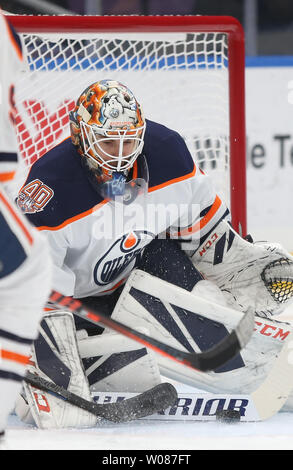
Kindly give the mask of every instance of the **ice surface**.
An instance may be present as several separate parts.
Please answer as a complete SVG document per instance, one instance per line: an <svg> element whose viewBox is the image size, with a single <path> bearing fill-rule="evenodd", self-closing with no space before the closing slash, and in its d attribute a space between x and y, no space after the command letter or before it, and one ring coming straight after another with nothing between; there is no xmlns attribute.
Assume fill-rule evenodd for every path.
<svg viewBox="0 0 293 470"><path fill-rule="evenodd" d="M270 450L293 449L293 413L280 413L265 422L228 424L219 422L163 422L143 420L125 424L106 424L90 429L42 430L22 424L16 416L11 416L5 438L0 449L13 450L125 450L208 450L259 450L266 449Z"/></svg>
<svg viewBox="0 0 293 470"><path fill-rule="evenodd" d="M293 450L293 413L281 412L264 422L240 422L231 424L214 421L156 421L144 419L119 425L105 422L93 428L87 429L41 430L23 423L14 415L10 416L5 438L0 446L0 450L97 450L101 451L118 450L251 450ZM180 385L180 391L185 391L184 386Z"/></svg>

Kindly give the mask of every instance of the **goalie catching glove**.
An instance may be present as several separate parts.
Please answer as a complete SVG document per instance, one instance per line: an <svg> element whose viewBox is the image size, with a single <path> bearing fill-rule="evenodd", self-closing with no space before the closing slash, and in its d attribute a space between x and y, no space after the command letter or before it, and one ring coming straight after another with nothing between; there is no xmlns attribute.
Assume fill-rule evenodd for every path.
<svg viewBox="0 0 293 470"><path fill-rule="evenodd" d="M216 227L205 240L191 258L194 265L206 279L215 283L222 291L227 303L231 307L241 311L247 311L251 306L258 316L269 318L281 311L285 303L293 294L293 257L278 244L266 243L251 243L241 238L224 219Z"/></svg>

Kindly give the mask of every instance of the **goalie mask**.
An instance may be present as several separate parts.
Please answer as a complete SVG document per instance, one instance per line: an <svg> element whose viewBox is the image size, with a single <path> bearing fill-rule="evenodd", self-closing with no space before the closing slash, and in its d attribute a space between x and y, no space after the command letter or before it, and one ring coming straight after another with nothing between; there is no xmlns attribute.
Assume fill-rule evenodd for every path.
<svg viewBox="0 0 293 470"><path fill-rule="evenodd" d="M70 114L70 125L72 142L77 148L79 153L83 156L99 190L103 197L114 197L124 195L126 184L132 181L133 187L133 166L141 152L144 144L145 121L139 104L130 90L119 82L112 80L102 80L89 86L78 99L75 108Z"/></svg>

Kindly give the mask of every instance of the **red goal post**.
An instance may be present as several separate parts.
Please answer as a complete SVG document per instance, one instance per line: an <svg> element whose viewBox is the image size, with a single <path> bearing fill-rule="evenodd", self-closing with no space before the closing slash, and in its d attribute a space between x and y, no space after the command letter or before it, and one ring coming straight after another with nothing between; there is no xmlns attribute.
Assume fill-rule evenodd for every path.
<svg viewBox="0 0 293 470"><path fill-rule="evenodd" d="M8 18L21 35L29 67L20 80L16 94L16 102L18 109L18 138L26 169L36 159L69 134L68 121L68 112L79 95L88 84L103 78L117 79L129 86L142 104L147 116L179 131L186 140L192 154L200 166L211 175L231 210L233 227L242 234L246 236L246 148L245 111L245 58L243 29L238 21L232 17L220 16L38 16L15 15Z"/></svg>

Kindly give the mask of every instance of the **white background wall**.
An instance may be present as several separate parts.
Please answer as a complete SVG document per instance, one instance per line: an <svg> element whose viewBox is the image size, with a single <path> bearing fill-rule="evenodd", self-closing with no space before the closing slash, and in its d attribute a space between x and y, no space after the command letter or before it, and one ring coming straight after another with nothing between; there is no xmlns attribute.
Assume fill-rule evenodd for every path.
<svg viewBox="0 0 293 470"><path fill-rule="evenodd" d="M248 216L248 230L256 240L267 240L280 242L293 253L293 67L246 67L246 116L247 138L247 194Z"/></svg>

